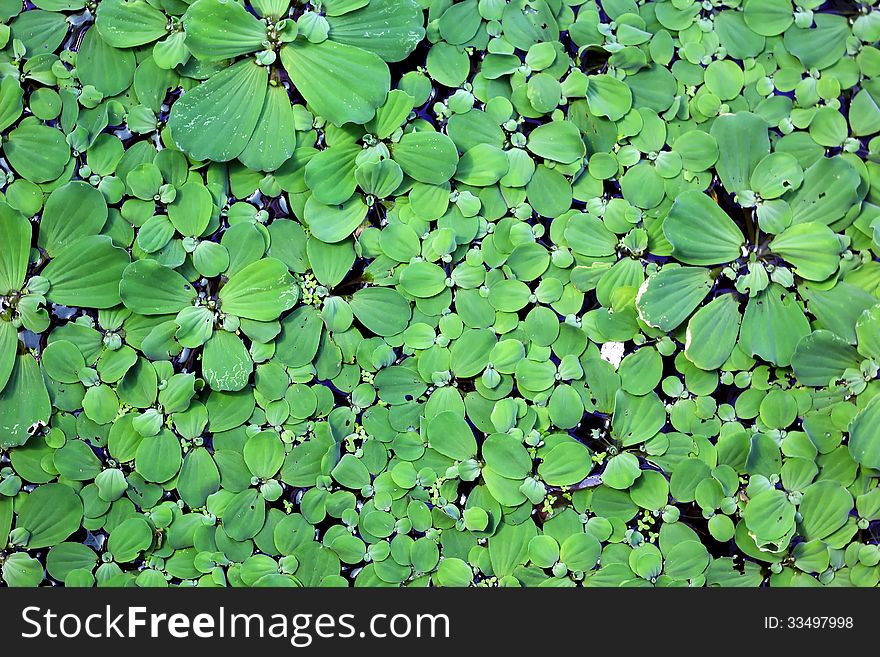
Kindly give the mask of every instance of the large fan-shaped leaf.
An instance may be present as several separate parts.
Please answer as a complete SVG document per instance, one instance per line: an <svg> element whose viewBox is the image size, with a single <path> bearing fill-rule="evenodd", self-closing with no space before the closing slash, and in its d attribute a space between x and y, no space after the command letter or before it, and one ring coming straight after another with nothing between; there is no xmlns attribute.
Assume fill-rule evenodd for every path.
<svg viewBox="0 0 880 657"><path fill-rule="evenodd" d="M833 332L826 330L818 330L800 340L791 359L791 365L798 382L804 385L819 387L826 386L834 379L841 378L846 368L857 368L861 359L857 350Z"/></svg>
<svg viewBox="0 0 880 657"><path fill-rule="evenodd" d="M219 72L200 85L188 91L173 105L168 124L171 134L177 145L195 159L209 159L217 161L228 161L236 158L244 151L252 137L261 114L267 89L268 72L266 68L259 66L252 60L243 60Z"/></svg>
<svg viewBox="0 0 880 657"><path fill-rule="evenodd" d="M229 59L263 49L263 44L267 39L267 28L265 23L260 21L235 0L197 0L191 4L183 18L186 35L186 46L195 57L207 60L220 60Z"/></svg>
<svg viewBox="0 0 880 657"><path fill-rule="evenodd" d="M18 342L18 331L14 325L7 321L0 320L0 390L3 390L10 377L15 364Z"/></svg>
<svg viewBox="0 0 880 657"><path fill-rule="evenodd" d="M712 279L709 271L701 268L689 267L666 266L657 273L649 277L641 286L636 301L636 305L641 319L650 326L666 331L670 331L680 325L694 310L706 296L712 287Z"/></svg>
<svg viewBox="0 0 880 657"><path fill-rule="evenodd" d="M365 218L369 209L361 196L355 196L341 205L327 206L311 198L307 201L304 212L304 217L314 237L326 243L337 243L348 237L358 228Z"/></svg>
<svg viewBox="0 0 880 657"><path fill-rule="evenodd" d="M116 48L108 44L101 36L97 28L90 28L86 32L78 51L77 60L77 72L83 84L90 84L106 96L113 96L126 90L132 83L136 66L136 59L133 51Z"/></svg>
<svg viewBox="0 0 880 657"><path fill-rule="evenodd" d="M383 104L390 87L390 72L384 61L377 55L346 44L327 41L317 44L300 40L281 48L281 61L294 84L316 113L335 125L340 126L348 122L362 124L373 118L377 108Z"/></svg>
<svg viewBox="0 0 880 657"><path fill-rule="evenodd" d="M719 368L727 359L735 347L740 326L741 316L738 303L732 294L725 294L715 299L695 313L688 323L685 346L685 356L697 367L704 370L713 370Z"/></svg>
<svg viewBox="0 0 880 657"><path fill-rule="evenodd" d="M406 174L419 182L431 184L441 184L450 180L455 173L459 162L458 152L454 143L448 136L433 132L414 132L406 135L392 148L393 160L397 162Z"/></svg>
<svg viewBox="0 0 880 657"><path fill-rule="evenodd" d="M802 517L801 522L803 534L807 540L820 539L825 539L843 526L847 521L853 508L853 497L839 482L830 480L816 482L805 489L798 511Z"/></svg>
<svg viewBox="0 0 880 657"><path fill-rule="evenodd" d="M771 251L781 256L794 266L796 274L808 280L820 281L826 279L837 271L840 259L839 254L844 248L836 234L824 224L811 222L798 224L789 227L770 242Z"/></svg>
<svg viewBox="0 0 880 657"><path fill-rule="evenodd" d="M412 311L409 304L403 296L395 290L386 288L368 287L357 291L353 296L350 303L351 309L357 319L368 329L381 336L391 336L403 331L407 326L412 315Z"/></svg>
<svg viewBox="0 0 880 657"><path fill-rule="evenodd" d="M96 28L106 43L115 48L130 48L150 43L166 35L168 20L162 12L144 0L102 0L97 9L95 22Z"/></svg>
<svg viewBox="0 0 880 657"><path fill-rule="evenodd" d="M338 205L343 204L351 198L357 186L357 182L354 174L357 156L362 152L362 148L356 144L337 145L319 152L309 160L305 167L304 178L305 183L312 192L312 197L318 202L328 205Z"/></svg>
<svg viewBox="0 0 880 657"><path fill-rule="evenodd" d="M67 17L60 12L35 10L21 12L11 23L12 38L20 40L25 49L25 56L30 58L36 55L46 54L54 52L64 40L68 30ZM4 20L7 23L7 9L3 8ZM12 16L22 9L18 6Z"/></svg>
<svg viewBox="0 0 880 657"><path fill-rule="evenodd" d="M749 189L751 173L757 165L770 151L770 144L767 124L763 118L748 112L737 112L739 113L720 116L713 124L710 132L718 144L720 154L716 165L716 169L724 187L731 193L737 193Z"/></svg>
<svg viewBox="0 0 880 657"><path fill-rule="evenodd" d="M741 248L745 240L740 230L729 216L708 195L696 190L681 193L675 200L663 225L663 231L668 241L673 247L673 254L676 259L687 264L698 265L711 265L727 263L739 257Z"/></svg>
<svg viewBox="0 0 880 657"><path fill-rule="evenodd" d="M229 391L237 391L242 389L248 384L253 368L253 362L241 338L232 333L224 331L216 331L206 343L203 351L202 368L204 378L212 390Z"/></svg>
<svg viewBox="0 0 880 657"><path fill-rule="evenodd" d="M282 85L270 85L267 91L260 116L250 140L239 156L240 161L251 169L259 171L274 171L292 155L296 145L296 137L293 113L287 91Z"/></svg>
<svg viewBox="0 0 880 657"><path fill-rule="evenodd" d="M639 396L632 395L622 390L618 390L615 399L615 406L612 421L612 435L625 446L629 446L643 442L651 438L662 428L666 421L666 411L663 403L655 392L651 391L647 395Z"/></svg>
<svg viewBox="0 0 880 657"><path fill-rule="evenodd" d="M293 307L298 298L298 288L286 266L279 260L272 258L265 258L247 266L233 276L221 290L219 296L222 312L236 316L259 321L269 321L277 319L283 312Z"/></svg>
<svg viewBox="0 0 880 657"><path fill-rule="evenodd" d="M810 325L795 297L780 286L774 283L758 295L750 299L745 310L740 335L740 343L743 349L751 355L758 356L779 366L788 366L799 341L810 333Z"/></svg>
<svg viewBox="0 0 880 657"><path fill-rule="evenodd" d="M0 83L0 130L5 130L17 120L21 116L23 109L23 103L22 101L24 94L23 90L16 76L5 76Z"/></svg>
<svg viewBox="0 0 880 657"><path fill-rule="evenodd" d="M61 131L41 124L31 119L24 119L18 127L11 131L3 143L3 151L11 166L22 176L32 182L39 183L55 180L62 174L70 158L70 149Z"/></svg>
<svg viewBox="0 0 880 657"><path fill-rule="evenodd" d="M144 259L133 263L124 270L120 285L121 299L125 306L134 312L143 315L173 314L192 304L197 294L195 289L185 278L175 271L151 259Z"/></svg>
<svg viewBox="0 0 880 657"><path fill-rule="evenodd" d="M805 171L803 184L795 191L788 193L783 197L791 207L793 224L814 222L830 225L845 215L858 199L858 189L861 181L858 171L844 158L839 157L821 158Z"/></svg>
<svg viewBox="0 0 880 657"><path fill-rule="evenodd" d="M848 449L854 460L866 468L880 469L880 397L874 397L853 419L849 426L849 436Z"/></svg>
<svg viewBox="0 0 880 657"><path fill-rule="evenodd" d="M99 235L81 238L70 243L59 251L57 255L43 270L42 275L50 281L51 287L46 296L49 301L69 306L104 309L121 303L119 284L124 270L130 263L130 257L126 251L115 246L110 237Z"/></svg>
<svg viewBox="0 0 880 657"><path fill-rule="evenodd" d="M204 448L197 448L188 452L183 462L178 481L177 489L182 499L191 507L196 508L204 505L208 496L220 489L220 475L217 467L209 452Z"/></svg>
<svg viewBox="0 0 880 657"><path fill-rule="evenodd" d="M50 257L54 257L64 247L76 239L99 234L108 217L108 208L103 193L83 181L72 181L52 191L45 203L39 229L38 244Z"/></svg>
<svg viewBox="0 0 880 657"><path fill-rule="evenodd" d="M31 534L27 545L28 549L37 549L57 545L66 539L78 529L83 517L83 504L78 494L70 487L64 484L54 483L40 486L24 498L21 505L16 502L16 510L18 514L17 526L25 529Z"/></svg>
<svg viewBox="0 0 880 657"><path fill-rule="evenodd" d="M423 9L416 0L371 0L368 5L355 11L336 16L328 16L330 31L329 36L332 41L357 47L374 53L387 62L398 62L403 60L414 51L425 35Z"/></svg>
<svg viewBox="0 0 880 657"><path fill-rule="evenodd" d="M582 158L586 155L586 148L581 137L580 132L575 124L567 121L553 121L536 128L529 134L527 146L528 150L539 157L566 164L575 162Z"/></svg>
<svg viewBox="0 0 880 657"><path fill-rule="evenodd" d="M29 440L31 427L40 422L48 424L52 409L49 397L40 367L31 354L20 354L17 358L8 381L0 393L0 448L9 448L23 445Z"/></svg>
<svg viewBox="0 0 880 657"><path fill-rule="evenodd" d="M13 209L4 203L0 203L0 251L0 295L5 295L11 292L20 290L24 283L26 275L31 242L31 226L29 221L19 212Z"/></svg>

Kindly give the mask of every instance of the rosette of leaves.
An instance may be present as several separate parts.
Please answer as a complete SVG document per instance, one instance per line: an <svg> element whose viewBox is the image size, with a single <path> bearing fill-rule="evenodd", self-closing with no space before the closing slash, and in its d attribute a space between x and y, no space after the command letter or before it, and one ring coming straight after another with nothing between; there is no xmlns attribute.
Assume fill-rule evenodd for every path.
<svg viewBox="0 0 880 657"><path fill-rule="evenodd" d="M150 317L162 317L162 321L151 330L144 340L157 340L155 348L165 352L179 352L180 348L193 349L204 346L202 357L203 372L213 388L219 390L240 390L247 384L253 369L253 361L242 339L235 334L240 330L257 342L268 331L271 339L280 330L271 328L282 313L294 306L298 297L298 290L286 266L275 258L261 258L241 267L236 272L224 271L229 277L216 292L199 294L195 287L179 273L151 259L144 259L134 262L124 271L120 284L121 299L134 314Z"/></svg>
<svg viewBox="0 0 880 657"><path fill-rule="evenodd" d="M348 126L342 130L327 129L325 142L329 147L313 155L305 166L304 181L312 193L303 210L303 215L312 235L325 242L336 243L347 237L363 222L371 205L377 200L388 198L404 184L405 177L421 184L447 188L459 162L459 156L454 142L446 135L435 131L423 122L417 121L405 130L414 106L414 98L401 89L390 92L374 118L364 126ZM361 198L355 196L356 190L360 191Z"/></svg>
<svg viewBox="0 0 880 657"><path fill-rule="evenodd" d="M186 93L173 107L168 126L178 146L195 159L226 161L238 158L251 169L273 171L291 156L296 145L293 127L293 116L287 86L304 98L316 115L335 125L367 123L383 103L390 88L390 75L387 62L402 61L416 46L424 34L422 9L413 1L372 0L368 3L329 3L325 15L309 10L295 19L288 16L289 2L259 3L253 6L256 17L235 0L200 0L189 7L183 17L186 47L198 60L207 64L237 60ZM216 139L218 132L227 135L221 142Z"/></svg>
<svg viewBox="0 0 880 657"><path fill-rule="evenodd" d="M670 246L671 256L685 267L664 267L641 286L637 304L642 321L665 332L676 329L697 309L716 284L718 275L734 280L736 291L750 298L743 314L735 297L723 294L696 312L687 324L686 354L701 369L715 369L725 362L739 339L749 355L758 355L777 365L788 366L799 340L809 333L809 324L803 312L803 297L809 298L810 286L828 281L833 285L848 241L829 228L859 199L857 172L845 158L820 158L804 172L795 157L787 153L769 153L770 145L761 118L745 112L716 120L712 132L724 147L717 166L723 183L740 201L747 197L756 207L757 222L750 208L745 208L748 240L734 220L707 195L697 190L683 192L676 198L662 224L663 235ZM732 142L745 132L753 142L736 151ZM797 280L802 302L793 291ZM708 270L706 266L720 266L724 269Z"/></svg>

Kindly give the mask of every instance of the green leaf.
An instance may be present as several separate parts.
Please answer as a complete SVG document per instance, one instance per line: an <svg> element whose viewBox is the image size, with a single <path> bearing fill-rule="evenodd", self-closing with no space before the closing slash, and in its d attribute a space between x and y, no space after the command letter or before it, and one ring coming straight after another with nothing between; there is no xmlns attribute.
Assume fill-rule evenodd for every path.
<svg viewBox="0 0 880 657"><path fill-rule="evenodd" d="M3 151L10 164L21 176L34 183L48 182L61 176L70 158L70 149L63 135L59 130L31 121L25 120L9 133L7 138L3 141Z"/></svg>
<svg viewBox="0 0 880 657"><path fill-rule="evenodd" d="M222 330L214 332L213 336L205 343L202 359L202 373L211 390L228 391L236 391L241 390L247 386L253 369L253 362L245 346L240 338L234 334Z"/></svg>
<svg viewBox="0 0 880 657"><path fill-rule="evenodd" d="M763 118L748 112L738 112L734 114L722 115L713 122L710 133L718 144L720 156L715 168L725 188L732 193L738 193L749 189L751 174L760 161L770 152L770 143L767 124Z"/></svg>
<svg viewBox="0 0 880 657"><path fill-rule="evenodd" d="M282 331L276 341L277 353L276 357L279 362L290 367L301 367L311 362L317 353L321 339L323 324L320 314L314 307L307 305L302 305L285 317L281 322Z"/></svg>
<svg viewBox="0 0 880 657"><path fill-rule="evenodd" d="M261 115L268 86L268 75L266 67L259 66L251 60L243 60L215 74L206 81L183 94L179 100L173 104L168 124L172 136L178 147L197 160L229 161L241 155L253 136Z"/></svg>
<svg viewBox="0 0 880 657"><path fill-rule="evenodd" d="M208 226L214 209L213 198L208 188L198 182L192 180L185 183L177 190L175 200L167 206L168 217L176 230L184 236L199 237Z"/></svg>
<svg viewBox="0 0 880 657"><path fill-rule="evenodd" d="M816 319L816 328L822 328L830 330L851 344L856 344L857 340L856 324L864 311L876 305L878 298L861 287L847 282L841 281L829 289L806 289L801 292L808 302L810 312Z"/></svg>
<svg viewBox="0 0 880 657"><path fill-rule="evenodd" d="M828 158L822 157L805 171L803 184L796 190L787 194L783 198L791 205L793 224L814 223L830 225L845 215L853 204L858 201L858 190L860 183L860 176L854 167L841 156Z"/></svg>
<svg viewBox="0 0 880 657"><path fill-rule="evenodd" d="M393 145L391 150L394 161L398 163L405 173L417 181L428 184L441 184L450 180L455 173L459 162L458 152L455 145L448 136L434 132L412 132L403 136L397 144Z"/></svg>
<svg viewBox="0 0 880 657"><path fill-rule="evenodd" d="M412 311L406 299L396 291L391 289L374 287L368 287L357 291L352 297L350 304L351 310L360 323L375 334L382 336L396 335L404 330L408 324L412 315Z"/></svg>
<svg viewBox="0 0 880 657"><path fill-rule="evenodd" d="M51 257L55 257L63 247L80 238L99 234L107 220L108 210L106 200L99 190L82 181L71 181L53 190L45 202L38 235L38 244Z"/></svg>
<svg viewBox="0 0 880 657"><path fill-rule="evenodd" d="M335 125L340 126L346 123L364 124L374 117L377 108L383 104L390 87L390 73L387 66L378 55L346 44L327 41L315 44L300 39L283 47L280 52L282 64L296 87L316 113Z"/></svg>
<svg viewBox="0 0 880 657"><path fill-rule="evenodd" d="M875 397L854 416L848 427L849 437L848 446L849 452L854 460L865 468L880 469L880 397Z"/></svg>
<svg viewBox="0 0 880 657"><path fill-rule="evenodd" d="M688 322L685 345L685 356L698 368L709 371L717 369L725 363L735 347L742 317L738 303L733 294L726 294L716 298L696 312Z"/></svg>
<svg viewBox="0 0 880 657"><path fill-rule="evenodd" d="M110 533L107 543L107 551L112 555L115 562L120 563L132 562L144 551L150 548L153 541L153 530L145 519L141 517L131 517L116 526Z"/></svg>
<svg viewBox="0 0 880 657"><path fill-rule="evenodd" d="M358 195L351 198L340 205L331 206L322 204L312 197L306 202L304 212L305 220L313 236L320 241L330 244L341 242L354 233L366 217L369 209L362 197Z"/></svg>
<svg viewBox="0 0 880 657"><path fill-rule="evenodd" d="M0 83L0 130L5 130L15 122L21 116L23 109L23 102L24 91L15 76L5 76Z"/></svg>
<svg viewBox="0 0 880 657"><path fill-rule="evenodd" d="M141 315L154 315L173 314L191 305L197 296L197 292L190 283L174 270L164 266L153 260L146 259L134 262L125 269L119 286L121 299L127 308Z"/></svg>
<svg viewBox="0 0 880 657"><path fill-rule="evenodd" d="M710 272L704 269L695 267L681 267L667 265L657 273L650 276L640 288L635 302L641 319L647 324L665 331L669 331L679 326L687 318L706 296L712 288L712 280Z"/></svg>
<svg viewBox="0 0 880 657"><path fill-rule="evenodd" d="M590 452L584 445L572 439L559 443L540 456L542 460L538 468L538 473L544 482L552 486L570 486L580 482L589 475L593 465Z"/></svg>
<svg viewBox="0 0 880 657"><path fill-rule="evenodd" d="M274 476L282 466L285 454L284 445L275 431L262 431L248 438L242 452L246 465L252 474L263 479L268 479Z"/></svg>
<svg viewBox="0 0 880 657"><path fill-rule="evenodd" d="M359 490L370 483L370 474L363 462L351 454L345 454L331 472L331 476L341 485L349 489Z"/></svg>
<svg viewBox="0 0 880 657"><path fill-rule="evenodd" d="M112 307L120 303L120 283L123 273L130 263L130 257L126 251L115 246L110 237L99 235L81 238L71 242L60 250L55 257L44 269L41 275L50 281L50 288L45 297L51 302L74 307L83 307L103 309Z"/></svg>
<svg viewBox="0 0 880 657"><path fill-rule="evenodd" d="M266 516L265 502L260 496L258 491L254 489L250 489L237 493L227 505L221 517L224 529L230 538L241 541L254 537L262 529Z"/></svg>
<svg viewBox="0 0 880 657"><path fill-rule="evenodd" d="M829 277L837 271L843 246L838 237L829 227L819 223L800 223L789 227L771 241L769 247L772 252L778 254L794 266L796 275L809 280L820 281Z"/></svg>
<svg viewBox="0 0 880 657"><path fill-rule="evenodd" d="M791 364L794 373L799 383L806 386L823 387L829 385L832 380L842 378L845 370L849 368L857 369L861 360L858 350L832 332L825 330L817 330L800 340L792 357Z"/></svg>
<svg viewBox="0 0 880 657"><path fill-rule="evenodd" d="M98 5L95 21L96 28L106 43L115 48L130 48L150 43L166 35L167 19L163 13L144 0L108 0Z"/></svg>
<svg viewBox="0 0 880 657"><path fill-rule="evenodd" d="M465 420L454 411L444 411L428 420L426 432L429 446L445 456L457 461L461 461L474 457L477 452L477 444L472 431Z"/></svg>
<svg viewBox="0 0 880 657"><path fill-rule="evenodd" d="M512 574L515 568L520 565L525 564L528 558L528 544L537 534L537 529L533 520L529 519L518 525L509 524L505 522L500 524L496 532L488 541L488 550L493 572L499 578Z"/></svg>
<svg viewBox="0 0 880 657"><path fill-rule="evenodd" d="M835 481L826 480L814 483L805 489L798 510L802 518L800 522L803 535L807 540L820 539L825 539L839 529L847 522L854 505L853 497L841 484Z"/></svg>
<svg viewBox="0 0 880 657"><path fill-rule="evenodd" d="M570 570L577 572L591 571L598 563L602 548L598 539L589 533L574 533L562 542L560 549L560 561L566 565Z"/></svg>
<svg viewBox="0 0 880 657"><path fill-rule="evenodd" d="M794 13L790 0L745 0L743 15L746 25L756 33L765 36L774 36L782 34L794 22Z"/></svg>
<svg viewBox="0 0 880 657"><path fill-rule="evenodd" d="M388 94L384 103L377 111L376 116L367 126L370 133L382 140L389 138L398 128L404 125L414 107L414 98L408 93L400 89L394 89Z"/></svg>
<svg viewBox="0 0 880 657"><path fill-rule="evenodd" d="M698 577L704 572L711 561L707 548L697 540L687 540L676 544L665 553L665 564L664 568L665 574L674 580L686 580Z"/></svg>
<svg viewBox="0 0 880 657"><path fill-rule="evenodd" d="M640 396L631 395L623 390L618 390L615 397L615 406L612 418L611 435L626 447L647 441L663 428L666 422L666 408L656 393L652 391L646 395Z"/></svg>
<svg viewBox="0 0 880 657"><path fill-rule="evenodd" d="M619 239L611 230L610 232L599 218L585 213L571 214L566 224L564 235L565 239L572 250L583 255L595 257L609 256L615 253Z"/></svg>
<svg viewBox="0 0 880 657"><path fill-rule="evenodd" d="M539 157L566 164L573 163L583 158L586 154L586 148L581 138L580 132L575 124L565 121L554 121L535 128L529 135L527 147L529 151Z"/></svg>
<svg viewBox="0 0 880 657"><path fill-rule="evenodd" d="M790 501L784 491L775 489L768 489L751 498L746 505L743 517L747 528L756 535L760 541L774 541L784 536L794 525L796 508Z"/></svg>
<svg viewBox="0 0 880 657"><path fill-rule="evenodd" d="M52 483L40 486L24 498L21 504L16 503L16 510L18 515L17 526L28 530L30 537L27 547L32 550L56 545L64 541L78 529L83 517L83 502L73 489L63 484Z"/></svg>
<svg viewBox="0 0 880 657"><path fill-rule="evenodd" d="M239 156L239 160L249 168L258 171L273 171L282 165L292 154L296 146L296 138L294 117L287 90L281 85L270 85L266 93L261 113L252 136Z"/></svg>
<svg viewBox="0 0 880 657"><path fill-rule="evenodd" d="M6 385L0 392L0 448L9 448L24 445L38 426L48 424L51 413L51 405L45 383L38 364L30 354L21 354L17 357Z"/></svg>
<svg viewBox="0 0 880 657"><path fill-rule="evenodd" d="M189 451L185 456L177 483L177 490L184 502L193 509L204 506L209 496L220 489L220 473L210 453L204 447L198 447Z"/></svg>
<svg viewBox="0 0 880 657"><path fill-rule="evenodd" d="M135 470L146 480L150 482L161 483L168 481L178 473L182 463L182 454L179 439L170 430L164 429L154 436L144 438L137 448L135 459Z"/></svg>
<svg viewBox="0 0 880 657"><path fill-rule="evenodd" d="M31 224L22 214L3 203L0 207L0 242L4 245L0 253L0 295L6 295L12 292L19 292L24 285L30 252L31 238Z"/></svg>
<svg viewBox="0 0 880 657"><path fill-rule="evenodd" d="M246 10L244 6L234 0L198 0L189 6L183 18L183 23L186 33L186 46L195 57L211 61L229 59L263 49L263 44L267 39L266 25Z"/></svg>
<svg viewBox="0 0 880 657"><path fill-rule="evenodd" d="M305 166L305 183L312 192L312 199L326 205L338 205L343 204L351 198L357 186L357 182L354 174L356 160L363 150L355 143L347 143L331 147L314 155Z"/></svg>
<svg viewBox="0 0 880 657"><path fill-rule="evenodd" d="M673 247L673 254L676 259L684 263L694 265L711 265L727 263L738 258L745 240L740 230L729 216L707 195L699 191L694 190L684 192L677 196L663 224L663 232L669 242Z"/></svg>
<svg viewBox="0 0 880 657"><path fill-rule="evenodd" d="M18 332L15 326L11 322L0 320L0 392L4 389L12 374L16 361L18 342Z"/></svg>
<svg viewBox="0 0 880 657"><path fill-rule="evenodd" d="M401 62L414 51L425 35L423 10L419 3L414 0L370 0L369 4L355 11L333 14L328 13L331 41L352 46L374 53L387 62Z"/></svg>
<svg viewBox="0 0 880 657"><path fill-rule="evenodd" d="M744 351L750 355L760 357L779 366L789 366L795 350L801 339L810 333L810 325L793 294L787 292L780 286L774 283L765 290L749 300L744 313L740 334L740 344Z"/></svg>
<svg viewBox="0 0 880 657"><path fill-rule="evenodd" d="M220 291L219 296L222 311L237 317L259 321L271 321L276 319L284 312L294 306L298 298L298 288L286 266L280 261L274 258L264 258L246 267L232 276Z"/></svg>
<svg viewBox="0 0 880 657"><path fill-rule="evenodd" d="M114 96L121 93L130 87L133 81L136 67L136 58L132 51L112 47L101 36L98 28L88 28L79 46L76 63L77 74L83 84L92 86L106 96Z"/></svg>
<svg viewBox="0 0 880 657"><path fill-rule="evenodd" d="M627 85L609 75L603 74L589 77L586 92L586 100L593 115L605 117L612 121L618 121L631 109L633 101L633 93Z"/></svg>
<svg viewBox="0 0 880 657"><path fill-rule="evenodd" d="M619 490L626 490L634 483L641 473L638 458L634 455L627 452L623 452L610 458L605 465L605 469L602 475L602 483L612 488Z"/></svg>

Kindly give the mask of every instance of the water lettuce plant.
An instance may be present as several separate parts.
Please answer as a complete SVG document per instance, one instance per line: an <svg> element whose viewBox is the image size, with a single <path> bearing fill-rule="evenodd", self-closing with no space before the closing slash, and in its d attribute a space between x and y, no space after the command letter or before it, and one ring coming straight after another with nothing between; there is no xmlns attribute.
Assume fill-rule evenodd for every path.
<svg viewBox="0 0 880 657"><path fill-rule="evenodd" d="M878 586L880 568L880 7L875 0L35 0L0 3L0 580L7 586Z"/></svg>

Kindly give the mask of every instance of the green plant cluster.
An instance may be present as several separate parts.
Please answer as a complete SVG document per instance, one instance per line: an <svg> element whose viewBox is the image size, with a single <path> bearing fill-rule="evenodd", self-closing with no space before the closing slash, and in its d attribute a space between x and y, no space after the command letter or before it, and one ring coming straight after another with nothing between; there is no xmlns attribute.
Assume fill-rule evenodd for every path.
<svg viewBox="0 0 880 657"><path fill-rule="evenodd" d="M8 586L876 586L880 580L880 10L877 0L249 0L0 0L0 184L0 574Z"/></svg>

